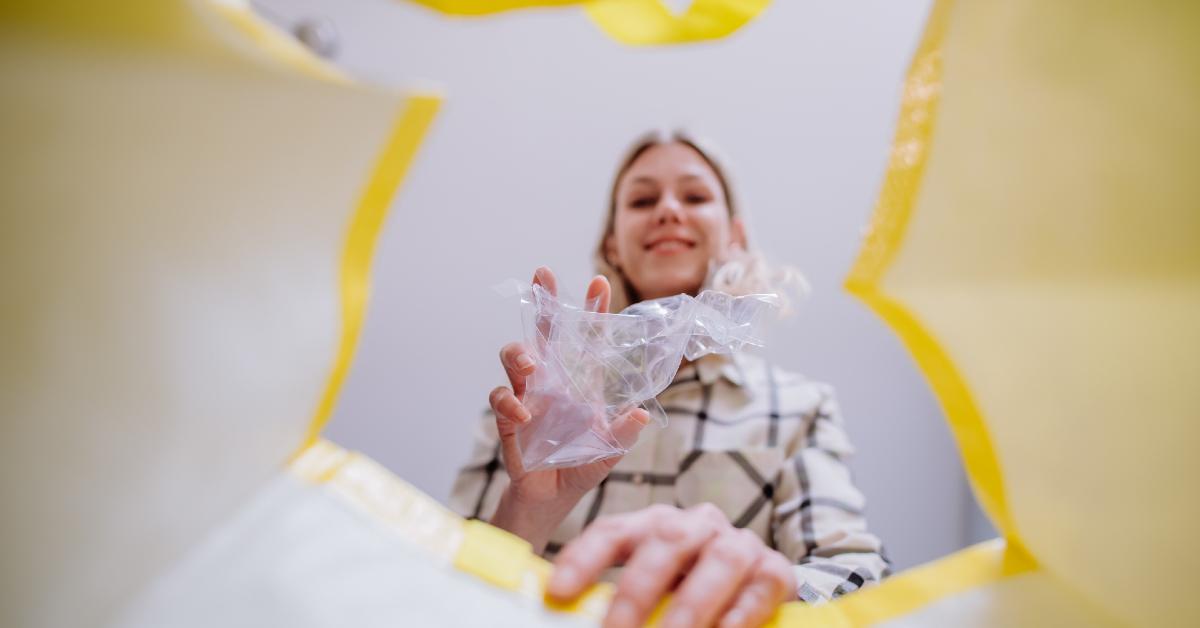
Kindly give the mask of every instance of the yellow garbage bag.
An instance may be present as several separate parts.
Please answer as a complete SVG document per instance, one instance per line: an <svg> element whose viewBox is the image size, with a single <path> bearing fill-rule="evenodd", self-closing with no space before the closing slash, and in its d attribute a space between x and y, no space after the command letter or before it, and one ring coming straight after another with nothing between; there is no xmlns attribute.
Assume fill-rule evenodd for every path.
<svg viewBox="0 0 1200 628"><path fill-rule="evenodd" d="M974 562L959 556L845 602L855 624L889 617L958 591L899 622L917 625L1197 625L1200 603L1193 593L1200 541L1193 530L1200 511L1190 480L1200 476L1200 462L1191 450L1199 441L1200 307L1200 116L1200 6L1190 2L1039 2L1022 0L1004 3L939 1L910 72L888 173L869 235L847 285L901 335L935 389L956 435L975 492L1007 543L1001 557L977 550Z"/></svg>

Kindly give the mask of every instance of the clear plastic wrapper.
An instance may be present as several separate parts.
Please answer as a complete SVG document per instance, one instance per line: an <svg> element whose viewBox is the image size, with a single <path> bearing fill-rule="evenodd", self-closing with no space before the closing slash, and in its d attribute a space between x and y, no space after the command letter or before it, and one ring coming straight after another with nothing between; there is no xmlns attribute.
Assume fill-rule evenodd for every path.
<svg viewBox="0 0 1200 628"><path fill-rule="evenodd" d="M665 426L667 417L655 397L671 383L684 358L695 360L706 355L733 353L748 345L762 346L759 334L764 313L777 309L780 300L774 295L735 296L708 290L695 297L684 294L638 303L617 314L599 313L565 304L539 285L521 285L513 280L504 291L520 295L527 346L537 365L527 380L523 402L533 418L517 432L525 470L578 466L626 453L633 442L623 442L612 428L615 420L640 406L661 426Z"/></svg>

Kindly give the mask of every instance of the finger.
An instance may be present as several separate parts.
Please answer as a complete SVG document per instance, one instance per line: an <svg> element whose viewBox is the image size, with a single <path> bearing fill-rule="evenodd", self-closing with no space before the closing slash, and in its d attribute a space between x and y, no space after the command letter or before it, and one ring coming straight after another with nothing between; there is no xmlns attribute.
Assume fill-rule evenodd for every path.
<svg viewBox="0 0 1200 628"><path fill-rule="evenodd" d="M534 286L540 286L552 297L557 297L557 281L552 271L547 267L543 266L538 268L535 272L532 282ZM542 312L537 318L535 326L537 330L539 343L545 343L549 341L551 333L551 318L546 312Z"/></svg>
<svg viewBox="0 0 1200 628"><path fill-rule="evenodd" d="M507 432L514 433L519 426L528 422L532 416L511 390L502 386L493 390L489 396L489 404L496 415L498 420L497 427L502 436Z"/></svg>
<svg viewBox="0 0 1200 628"><path fill-rule="evenodd" d="M694 567L681 584L665 612L662 624L664 628L681 628L686 626L711 625L717 617L732 601L735 595L741 588L761 554L762 542L752 533L745 530L735 530L721 535L706 545Z"/></svg>
<svg viewBox="0 0 1200 628"><path fill-rule="evenodd" d="M686 512L691 513L698 517L704 518L718 527L726 527L731 525L727 517L721 509L710 502L704 502L688 508Z"/></svg>
<svg viewBox="0 0 1200 628"><path fill-rule="evenodd" d="M590 311L601 313L608 313L611 299L611 287L607 278L598 275L591 280L588 286L585 301L585 307Z"/></svg>
<svg viewBox="0 0 1200 628"><path fill-rule="evenodd" d="M616 442L623 452L618 455L608 457L596 462L602 470L602 475L606 476L623 458L636 442L641 430L648 424L649 416L644 410L636 409L617 418L608 429L608 433Z"/></svg>
<svg viewBox="0 0 1200 628"><path fill-rule="evenodd" d="M542 266L535 270L535 272L532 283L540 286L548 292L552 296L557 296L557 281L555 276L551 269L545 266Z"/></svg>
<svg viewBox="0 0 1200 628"><path fill-rule="evenodd" d="M535 370L535 360L522 343L514 342L506 345L500 350L500 360L508 378L514 395L519 399L524 397L527 379Z"/></svg>
<svg viewBox="0 0 1200 628"><path fill-rule="evenodd" d="M611 434L619 445L624 449L630 449L636 443L642 429L646 427L650 420L649 414L643 408L636 408L614 419L611 428ZM614 460L614 465L619 458Z"/></svg>
<svg viewBox="0 0 1200 628"><path fill-rule="evenodd" d="M680 572L693 562L704 546L716 533L716 528L704 520L676 510L673 518L659 522L655 527L655 534L635 550L632 557L626 564L619 580L614 598L604 622L605 627L641 626L651 614L658 603L677 580Z"/></svg>
<svg viewBox="0 0 1200 628"><path fill-rule="evenodd" d="M653 507L630 513L601 517L584 530L582 534L566 545L554 560L554 569L547 586L547 592L552 598L564 601L572 599L584 591L587 587L596 582L605 569L618 564L626 558L633 547L646 533L647 512L657 510Z"/></svg>
<svg viewBox="0 0 1200 628"><path fill-rule="evenodd" d="M524 469L521 459L521 452L517 437L518 426L528 422L528 413L508 388L498 386L489 396L489 403L496 416L496 424L503 461L508 475L514 480L524 475ZM511 415L524 412L525 420L520 420Z"/></svg>
<svg viewBox="0 0 1200 628"><path fill-rule="evenodd" d="M793 595L795 579L794 570L787 560L778 552L770 552L758 565L747 584L735 598L730 608L721 619L719 626L723 628L739 628L763 625L773 614L777 607Z"/></svg>

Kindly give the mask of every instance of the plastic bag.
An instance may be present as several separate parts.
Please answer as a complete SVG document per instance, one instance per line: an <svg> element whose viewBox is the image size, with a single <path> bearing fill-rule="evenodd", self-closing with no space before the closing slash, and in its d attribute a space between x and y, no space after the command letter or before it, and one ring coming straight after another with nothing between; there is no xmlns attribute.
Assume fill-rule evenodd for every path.
<svg viewBox="0 0 1200 628"><path fill-rule="evenodd" d="M660 426L666 426L667 416L655 398L672 382L684 357L693 361L705 355L734 353L747 345L763 345L756 332L763 314L778 307L776 295L751 295L739 297L708 290L695 297L683 294L634 304L618 314L602 314L567 305L538 285L524 285L512 281L507 292L517 291L521 298L526 344L536 363L535 373L528 377L523 402L533 418L517 432L525 470L577 466L625 454L632 443L621 443L611 430L613 420L641 405Z"/></svg>

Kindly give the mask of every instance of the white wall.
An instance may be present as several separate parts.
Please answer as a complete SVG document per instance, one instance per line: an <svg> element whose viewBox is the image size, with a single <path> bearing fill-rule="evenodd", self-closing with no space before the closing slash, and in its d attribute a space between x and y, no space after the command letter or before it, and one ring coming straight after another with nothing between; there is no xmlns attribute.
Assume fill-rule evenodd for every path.
<svg viewBox="0 0 1200 628"><path fill-rule="evenodd" d="M577 9L531 10L483 19L449 19L402 1L261 0L273 19L288 24L318 16L337 29L336 60L356 75L395 85L439 84L449 99L419 156L384 231L375 264L373 299L357 359L328 435L341 444L364 451L436 497L444 499L490 388L502 381L496 350L520 332L516 306L493 295L488 286L508 277L527 278L538 264L551 264L577 296L590 273L588 262L616 158L635 134L654 125L686 125L714 139L732 160L734 181L750 211L752 242L779 260L804 268L815 290L799 318L773 333L769 353L781 363L836 386L859 453L854 466L874 525L900 568L951 552L972 537L971 500L941 412L902 345L877 318L840 289L879 187L903 76L929 6L928 0L843 3L781 0L735 36L719 43L660 49L627 49L604 36Z"/></svg>

